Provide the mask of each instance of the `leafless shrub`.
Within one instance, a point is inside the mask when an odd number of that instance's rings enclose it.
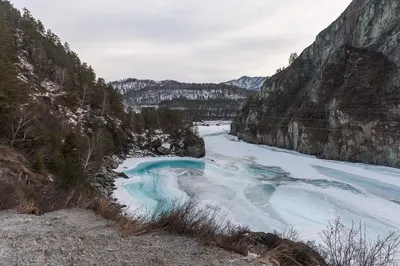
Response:
[[[298,242],[299,240],[299,235],[298,231],[291,226],[287,226],[281,231],[274,230],[274,234],[280,237],[281,238],[290,240],[294,242]]]
[[[104,148],[103,144],[104,140],[104,135],[103,131],[99,130],[100,131],[96,132],[88,139],[87,144],[87,148],[82,158],[81,159],[81,163],[85,174],[91,174],[97,167],[95,158],[94,158],[96,154],[101,153],[103,153]]]
[[[337,219],[329,225],[328,228],[321,233],[323,244],[318,247],[317,248],[319,252],[326,260],[329,265],[336,266],[382,266],[397,265],[396,256],[398,253],[400,245],[400,236],[398,233],[392,232],[383,237],[379,237],[374,241],[370,241],[367,237],[366,227],[361,224],[355,224],[353,221],[351,228],[345,228],[341,223],[339,219]]]

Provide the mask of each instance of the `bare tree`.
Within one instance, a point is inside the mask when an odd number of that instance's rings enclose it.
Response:
[[[83,107],[84,105],[87,92],[88,88],[88,85],[85,83],[83,87],[83,93],[82,102],[81,106]]]
[[[104,135],[102,131],[101,130],[93,134],[91,138],[89,138],[88,143],[87,149],[84,155],[81,159],[83,169],[85,174],[91,173],[96,167],[96,163],[94,158],[96,154],[104,152],[103,151],[103,145]]]
[[[29,133],[33,131],[33,123],[32,123],[36,118],[37,116],[32,114],[28,109],[29,108],[25,106],[21,108],[20,108],[14,116],[9,117],[9,124],[11,132],[11,136],[8,140],[11,146],[12,146],[17,142],[27,141],[26,140],[27,138]]]
[[[55,76],[56,74],[56,81],[60,85],[60,89],[62,92],[65,81],[66,75],[67,73],[66,68],[62,67],[56,67]]]
[[[325,230],[321,234],[323,245],[318,248],[319,253],[324,256],[328,264],[332,266],[383,266],[396,265],[396,255],[398,254],[400,245],[400,236],[398,233],[392,232],[383,237],[379,237],[374,241],[370,241],[367,237],[366,227],[361,225],[352,224],[351,228],[345,228],[341,223],[339,219],[337,219]]]

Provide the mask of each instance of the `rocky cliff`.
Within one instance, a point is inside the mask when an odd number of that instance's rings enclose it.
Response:
[[[267,80],[258,96],[246,102],[234,120],[230,132],[251,143],[261,143],[315,155],[323,158],[376,164],[400,167],[400,0],[354,0],[341,16],[326,29],[319,34],[313,44],[304,50],[297,60],[289,67]]]

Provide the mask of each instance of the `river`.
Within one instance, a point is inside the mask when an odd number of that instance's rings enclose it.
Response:
[[[361,222],[366,225],[369,236],[373,238],[394,230],[400,230],[400,170],[393,168],[324,160],[290,151],[260,145],[248,144],[228,134],[230,125],[212,125],[208,127],[199,126],[199,133],[204,137],[206,145],[206,157],[202,159],[165,157],[149,158],[132,158],[125,161],[116,171],[123,171],[132,178],[116,180],[117,190],[114,195],[133,212],[140,210],[151,210],[161,202],[171,202],[177,199],[184,201],[195,197],[203,208],[217,208],[220,214],[234,223],[247,226],[252,230],[269,232],[294,226],[303,240],[318,240],[320,232],[326,228],[329,222],[339,218],[345,226],[350,226],[352,222]]]

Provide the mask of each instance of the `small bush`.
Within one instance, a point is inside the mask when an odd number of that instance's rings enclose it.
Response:
[[[45,165],[42,153],[37,151],[35,154],[33,161],[32,168],[35,172],[42,174],[45,172]]]
[[[286,227],[281,231],[274,230],[274,234],[281,238],[290,240],[294,242],[298,242],[299,240],[299,235],[298,231],[295,230],[294,227]]]

